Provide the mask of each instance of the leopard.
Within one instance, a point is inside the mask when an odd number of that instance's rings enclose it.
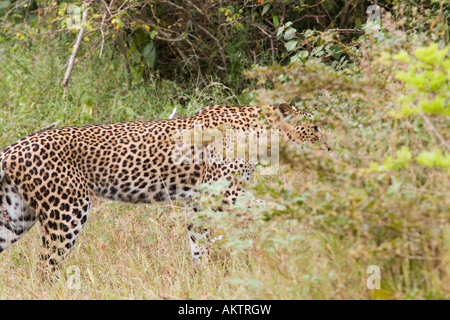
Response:
[[[294,126],[279,126],[281,140],[298,143],[321,143],[329,149],[323,138],[323,132],[309,113],[289,104],[283,103],[278,105],[242,106],[209,105],[189,117],[148,121],[123,122],[85,126],[71,126],[49,129],[28,135],[13,143],[0,152],[0,253],[17,241],[39,221],[42,246],[39,255],[42,270],[52,273],[62,265],[70,253],[87,222],[94,197],[98,197],[132,203],[158,203],[171,200],[190,201],[198,191],[197,186],[225,180],[229,183],[221,195],[224,205],[234,203],[245,191],[243,184],[252,177],[256,162],[244,156],[234,158],[223,150],[217,150],[213,143],[206,141],[195,144],[185,139],[197,125],[203,130],[216,129],[220,132],[260,130],[271,128],[285,119],[294,119]],[[196,262],[207,252],[210,241],[203,247],[199,246],[200,239],[210,239],[210,233],[208,229],[187,223],[192,258]],[[228,133],[223,139],[230,141]]]

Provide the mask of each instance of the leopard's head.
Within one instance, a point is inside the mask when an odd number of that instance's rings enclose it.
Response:
[[[325,150],[330,150],[326,140],[326,135],[322,127],[317,122],[313,120],[313,115],[303,110],[298,110],[297,108],[286,103],[281,103],[277,108],[277,113],[281,120],[280,127],[282,133],[290,140],[300,144],[306,142],[316,144]]]

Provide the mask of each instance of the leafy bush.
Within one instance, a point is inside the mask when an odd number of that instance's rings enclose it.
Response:
[[[449,186],[449,132],[448,128],[449,102],[449,47],[437,42],[424,43],[420,37],[399,30],[397,26],[392,33],[385,29],[368,33],[359,40],[361,47],[365,48],[365,55],[361,55],[356,67],[337,70],[313,58],[283,66],[259,67],[249,72],[249,76],[271,83],[271,90],[260,90],[259,99],[261,103],[272,103],[285,99],[313,112],[317,120],[330,130],[331,152],[312,149],[303,150],[286,145],[282,156],[289,165],[286,169],[290,177],[301,176],[300,182],[292,181],[288,184],[278,179],[255,186],[255,191],[266,199],[282,204],[265,212],[259,219],[296,219],[318,233],[332,236],[351,246],[342,247],[342,252],[353,265],[380,265],[382,272],[382,291],[372,291],[373,298],[416,297],[448,297],[445,287],[438,284],[449,282],[449,239],[450,231],[448,190]]]
[[[88,19],[82,47],[83,54],[105,58],[105,48],[112,48],[111,55],[120,55],[126,63],[127,71],[133,79],[143,77],[147,80],[157,70],[166,78],[182,82],[188,79],[195,79],[196,86],[207,85],[210,76],[219,76],[225,84],[242,89],[242,72],[256,63],[286,62],[294,58],[304,59],[306,51],[314,47],[317,54],[333,60],[349,47],[327,41],[325,37],[318,37],[317,30],[334,30],[340,43],[349,43],[362,32],[358,29],[367,18],[367,8],[370,4],[362,0],[323,1],[317,4],[309,4],[293,0],[283,1],[254,0],[248,1],[221,1],[201,0],[189,1],[171,0],[157,1],[151,0],[121,1],[94,1],[88,11]],[[67,45],[73,42],[81,24],[81,14],[84,10],[84,1],[59,1],[33,0],[24,6],[18,1],[7,1],[10,5],[0,9],[0,15],[4,12],[3,29],[7,36],[16,36],[21,41],[48,33],[53,33]],[[293,47],[302,48],[302,54],[293,54]],[[27,21],[27,29],[22,25],[17,29],[19,21]]]

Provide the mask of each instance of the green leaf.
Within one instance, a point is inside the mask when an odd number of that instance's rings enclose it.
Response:
[[[263,16],[268,12],[271,6],[270,4],[266,4],[263,8],[262,15]]]
[[[158,33],[158,31],[156,30],[152,30],[150,34],[150,38],[152,39],[156,38],[155,37]]]
[[[450,155],[449,153],[445,153],[441,150],[437,148],[435,148],[431,151],[423,151],[417,156],[416,161],[420,164],[424,166],[431,167],[435,166],[438,167],[446,168],[450,167]]]
[[[271,18],[273,19],[273,23],[276,29],[277,27],[278,29],[279,23],[279,19],[277,15],[275,15]]]
[[[156,52],[155,47],[153,41],[152,41],[144,48],[142,53],[145,63],[146,61],[153,70],[154,66],[156,58]]]
[[[397,152],[397,164],[402,167],[407,167],[410,162],[412,158],[412,156],[411,152],[407,146],[402,146]]]
[[[291,27],[290,29],[289,27],[289,29],[285,31],[284,38],[286,40],[291,40],[295,35],[297,31],[296,29]]]
[[[309,29],[305,31],[304,35],[307,39],[308,38],[314,34],[314,31],[310,29]]]
[[[285,42],[285,47],[288,52],[292,51],[296,48],[298,41],[296,40],[292,40],[290,41],[286,43]]]
[[[309,52],[305,50],[303,50],[299,52],[299,56],[302,61],[305,61],[309,55]]]

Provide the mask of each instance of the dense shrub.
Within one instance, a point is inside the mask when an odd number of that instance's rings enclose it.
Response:
[[[88,11],[88,17],[82,49],[86,55],[104,57],[106,46],[114,49],[108,54],[119,55],[126,61],[128,71],[138,77],[143,76],[148,79],[156,69],[166,78],[182,80],[189,79],[201,84],[208,82],[208,75],[220,76],[225,83],[240,86],[242,72],[253,64],[260,63],[287,62],[291,56],[293,40],[306,51],[319,47],[325,41],[314,36],[316,30],[336,30],[340,42],[351,43],[352,39],[363,32],[359,29],[367,19],[367,9],[372,3],[360,0],[323,1],[313,4],[289,0],[285,1],[214,1],[209,0],[193,1],[164,1],[143,0],[139,1],[94,1]],[[0,13],[4,12],[3,29],[7,36],[17,36],[21,41],[44,34],[53,33],[68,45],[74,40],[81,23],[81,15],[86,1],[56,1],[34,0],[24,5],[19,1],[4,0]],[[335,52],[343,52],[344,46],[331,45],[322,50],[329,59],[337,58]],[[23,25],[17,26],[17,22],[25,22],[28,26]]]
[[[383,279],[382,286],[386,291],[384,297],[395,297],[398,292],[418,292],[427,297],[444,295],[445,286],[433,292],[434,283],[449,281],[449,268],[450,202],[446,191],[450,186],[450,164],[448,118],[450,110],[450,67],[449,48],[438,36],[433,43],[423,35],[403,30],[393,20],[386,27],[367,34],[359,39],[359,49],[364,48],[364,53],[353,67],[337,71],[320,61],[310,59],[285,66],[260,67],[249,73],[251,77],[272,83],[272,90],[260,90],[259,98],[261,103],[272,103],[286,99],[314,112],[315,116],[330,131],[332,152],[312,149],[305,151],[287,146],[283,155],[290,168],[290,176],[303,172],[311,182],[299,187],[288,187],[279,180],[257,185],[256,190],[262,195],[284,205],[266,213],[266,220],[281,216],[285,219],[298,219],[317,232],[335,236],[342,241],[349,241],[354,244],[343,252],[352,263],[370,263],[380,265],[383,271],[396,276]]]
[[[65,91],[60,85],[78,28],[72,28],[83,10],[83,1],[28,1],[0,1],[0,148],[29,133],[52,127],[135,120],[166,119],[176,106],[178,116],[190,115],[211,102],[237,105],[288,102],[311,112],[325,131],[331,152],[308,146],[281,145],[282,174],[272,176],[258,176],[248,187],[251,193],[268,201],[268,206],[248,209],[249,194],[224,214],[208,208],[222,201],[211,197],[202,199],[205,209],[199,218],[209,217],[227,235],[209,270],[194,276],[191,271],[188,252],[167,244],[174,234],[186,240],[183,223],[184,207],[132,208],[126,206],[98,204],[84,243],[79,244],[74,258],[91,267],[97,265],[93,276],[90,272],[85,291],[94,296],[116,298],[124,293],[117,283],[131,292],[137,289],[143,297],[338,298],[449,298],[450,268],[449,161],[449,29],[450,5],[445,1],[378,1],[382,10],[366,13],[372,1],[324,0],[308,4],[303,1],[220,1],[216,0],[194,1],[95,1],[90,8],[84,38],[76,59],[69,87]],[[11,267],[0,280],[0,287],[13,283],[29,283],[28,275],[35,273],[33,259],[27,267],[23,261],[32,241],[22,241],[0,262]],[[74,294],[63,287],[53,291],[32,284],[28,289],[6,290],[12,297],[28,293],[32,298],[48,291],[58,298]],[[377,265],[381,268],[382,290],[369,290],[364,286],[368,265]],[[124,252],[122,264],[137,263],[131,270],[116,267],[105,252]],[[133,241],[117,234],[133,234],[135,229],[139,231]],[[101,262],[93,261],[91,247],[97,251]],[[111,278],[103,277],[102,273],[108,265]],[[156,225],[154,235],[147,228],[148,223]],[[149,287],[165,295],[148,294]],[[110,216],[111,211],[119,211],[117,220]],[[220,183],[209,188],[223,188]],[[174,285],[166,292],[167,283]]]

